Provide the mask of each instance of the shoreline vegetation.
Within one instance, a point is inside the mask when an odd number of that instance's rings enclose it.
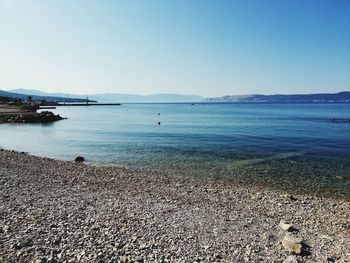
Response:
[[[74,162],[49,159],[1,149],[0,157],[0,262],[350,262],[350,201],[304,194],[292,194],[276,190],[270,190],[263,187],[239,185],[231,181],[181,176],[167,172],[131,170],[123,167],[98,167]]]

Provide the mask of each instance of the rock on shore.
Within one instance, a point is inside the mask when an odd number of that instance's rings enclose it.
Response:
[[[35,157],[23,154],[1,150],[0,155],[0,262],[285,262],[350,262],[350,201],[301,195],[294,195],[293,199],[289,198],[283,193],[255,187],[248,188],[223,180],[199,179],[155,172],[132,171],[125,168],[111,167],[99,167]],[[287,232],[279,226],[281,220],[293,224],[298,230],[297,234],[308,246],[309,253],[294,255],[283,248],[282,242]]]
[[[0,117],[0,123],[47,123],[56,121],[64,119],[59,115],[55,115],[54,113],[47,111],[46,111],[38,113],[34,112],[28,113],[30,112],[24,112],[16,114],[1,114]]]

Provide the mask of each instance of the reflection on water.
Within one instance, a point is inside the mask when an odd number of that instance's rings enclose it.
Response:
[[[89,162],[100,165],[124,165],[145,169],[159,169],[197,176],[209,176],[213,178],[228,178],[247,183],[257,183],[275,187],[288,189],[309,190],[323,194],[335,193],[340,196],[350,197],[350,122],[333,122],[334,118],[341,120],[350,119],[350,105],[342,104],[200,104],[193,105],[189,104],[126,104],[121,106],[111,107],[61,107],[55,111],[68,119],[47,125],[2,125],[0,129],[0,146],[42,156],[72,160],[78,155],[85,156]]]

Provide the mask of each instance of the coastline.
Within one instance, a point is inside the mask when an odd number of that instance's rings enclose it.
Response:
[[[178,176],[157,171],[152,172],[138,171],[120,167],[101,167],[43,158],[6,150],[0,150],[0,262],[112,262],[116,261],[127,262],[131,260],[142,262],[191,262],[195,261],[214,262],[282,262],[292,254],[285,251],[281,243],[286,233],[279,225],[281,220],[292,223],[297,230],[293,234],[303,239],[303,253],[292,257],[299,262],[348,262],[350,255],[350,201],[302,194],[286,194],[281,191],[271,190],[255,186],[242,186],[226,180],[218,180]]]
[[[38,105],[25,104],[19,105],[14,105],[0,104],[0,124],[21,123],[46,123],[53,122],[65,119],[59,115],[55,115],[55,114],[49,111],[44,111],[38,112],[36,111],[40,109]]]

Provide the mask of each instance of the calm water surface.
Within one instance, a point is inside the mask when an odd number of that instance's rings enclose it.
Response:
[[[55,112],[69,119],[46,125],[1,125],[0,130],[0,147],[28,152],[35,155],[71,160],[78,155],[85,156],[90,163],[101,165],[124,165],[136,168],[149,169],[160,169],[198,176],[209,176],[213,178],[229,178],[245,183],[256,183],[281,188],[314,191],[324,194],[335,194],[350,197],[350,123],[340,123],[332,122],[332,117],[350,119],[350,104],[173,104],[125,104],[121,106],[81,107],[59,107]]]

